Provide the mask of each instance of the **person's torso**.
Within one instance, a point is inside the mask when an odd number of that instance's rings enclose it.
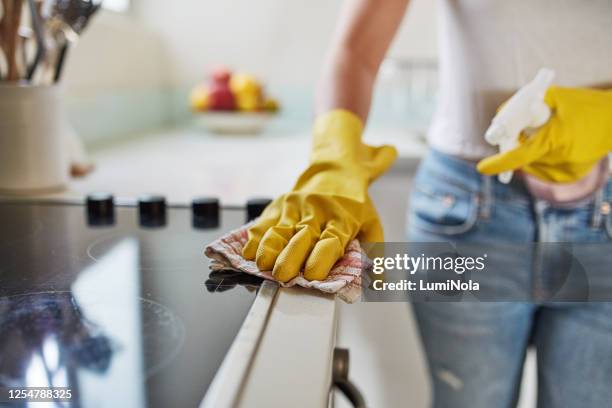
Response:
[[[556,71],[555,84],[564,86],[612,88],[612,0],[438,0],[439,19],[440,85],[438,105],[429,134],[430,143],[438,149],[450,154],[472,159],[481,158],[496,151],[484,141],[483,135],[498,106],[520,87],[533,78],[540,68],[547,67]]]

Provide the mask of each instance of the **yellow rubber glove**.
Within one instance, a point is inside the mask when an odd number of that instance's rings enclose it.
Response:
[[[480,172],[490,175],[510,170],[520,169],[541,179],[552,182],[567,183],[579,180],[588,174],[596,164],[612,150],[612,90],[598,90],[575,88],[549,87],[544,100],[552,110],[552,116],[546,124],[530,136],[521,135],[518,148],[486,158],[478,163],[477,168]]]
[[[343,255],[347,244],[359,234],[361,240],[372,242],[383,241],[383,231],[376,211],[368,195],[368,185],[392,165],[397,155],[395,149],[389,146],[373,147],[363,144],[361,140],[363,125],[360,119],[352,113],[344,110],[334,110],[319,117],[315,122],[313,144],[309,166],[300,176],[292,191],[277,198],[264,211],[261,216],[249,230],[249,238],[242,255],[249,260],[255,260],[260,270],[272,270],[273,275],[281,281],[285,282],[297,276],[303,267],[306,280],[324,280],[334,264]]]

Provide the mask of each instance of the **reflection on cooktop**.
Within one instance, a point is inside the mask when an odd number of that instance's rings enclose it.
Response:
[[[140,304],[141,320],[143,343],[143,351],[146,375],[150,376],[162,369],[175,358],[183,344],[185,339],[185,329],[183,323],[171,310],[156,302],[140,298]]]
[[[49,386],[64,386],[74,374],[76,369],[81,368],[102,374],[108,370],[115,347],[98,325],[87,319],[71,292],[43,292],[0,298],[0,348],[3,352],[0,356],[0,383],[13,387],[24,387],[34,380]]]
[[[112,225],[88,224],[89,215],[81,205],[0,203],[0,242],[0,386],[66,386],[73,390],[72,406],[121,407],[143,407],[196,406],[202,399],[254,300],[261,279],[229,271],[219,271],[209,275],[208,262],[203,255],[204,245],[244,222],[245,212],[237,210],[222,210],[219,227],[209,229],[193,228],[190,209],[167,207],[164,226],[144,229],[140,224],[138,208],[116,206]]]
[[[138,232],[135,236],[115,235],[111,235],[103,236],[99,239],[91,243],[87,249],[87,254],[92,260],[97,261],[101,260],[114,247],[127,239],[131,239],[138,240],[140,236],[145,235],[149,245],[140,247],[139,258],[139,269],[176,269],[192,268],[194,264],[202,263],[202,246],[201,242],[197,241],[190,242],[184,235],[173,235],[166,233],[158,233],[154,230],[150,230],[143,232]]]
[[[238,286],[242,286],[248,291],[254,291],[262,285],[263,278],[251,275],[238,271],[230,269],[221,269],[223,270],[211,271],[208,278],[205,283],[206,287],[209,292],[224,292],[232,289]]]
[[[121,353],[127,347],[118,339],[110,338],[102,332],[102,328],[87,318],[77,300],[71,292],[42,292],[0,298],[0,350],[10,350],[9,344],[19,343],[26,346],[29,350],[21,350],[32,355],[40,352],[40,358],[46,373],[48,367],[55,367],[49,379],[58,378],[57,371],[79,366],[103,374],[110,365],[112,352]],[[140,298],[139,302],[142,330],[142,343],[146,377],[151,376],[168,364],[174,358],[184,342],[185,330],[183,323],[171,310],[156,302]],[[13,360],[5,357],[10,354],[1,353],[0,362],[1,382],[17,387],[23,387],[28,385],[22,371],[32,367],[23,367],[23,360]],[[87,309],[98,308],[119,308],[117,304],[106,305],[102,303],[85,305]],[[18,363],[16,367],[3,367],[4,364]],[[50,357],[52,361],[48,361],[50,346],[54,351]],[[68,351],[59,356],[58,351]]]

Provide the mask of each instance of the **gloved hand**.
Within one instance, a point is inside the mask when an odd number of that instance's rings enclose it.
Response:
[[[497,174],[509,170],[520,169],[543,180],[561,183],[567,183],[579,180],[588,174],[598,162],[612,150],[612,90],[605,91],[588,89],[555,87],[548,88],[545,99],[553,114],[547,123],[530,136],[521,135],[518,148],[486,158],[478,162],[477,169],[487,175]]]
[[[352,113],[344,110],[334,110],[319,117],[315,122],[313,144],[309,166],[300,176],[292,191],[277,198],[264,211],[261,216],[249,230],[249,239],[243,251],[244,259],[255,260],[260,270],[270,270],[278,280],[285,282],[297,276],[303,266],[305,278],[309,280],[324,280],[335,263],[343,254],[348,243],[359,234],[361,239],[370,242],[383,241],[383,231],[376,211],[368,195],[368,185],[392,165],[397,155],[395,149],[389,146],[373,147],[363,144],[361,140],[363,125],[360,119]]]

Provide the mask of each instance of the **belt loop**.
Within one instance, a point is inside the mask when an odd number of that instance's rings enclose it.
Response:
[[[593,211],[591,223],[591,227],[594,229],[598,229],[601,225],[602,219],[602,213],[604,209],[604,202],[604,195],[603,188],[599,188],[595,194],[593,205]]]
[[[481,219],[486,219],[490,218],[492,205],[493,205],[494,194],[493,187],[494,187],[493,182],[492,176],[482,175],[482,186],[480,194],[480,209],[479,214]]]

